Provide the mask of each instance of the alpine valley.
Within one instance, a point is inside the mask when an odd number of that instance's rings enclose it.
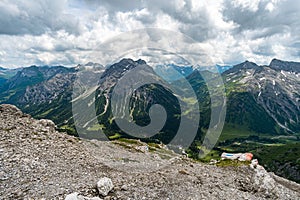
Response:
[[[184,79],[188,81],[197,96],[198,102],[193,102],[191,98],[175,96],[170,89],[157,84],[147,84],[134,91],[130,101],[130,112],[135,123],[141,126],[145,126],[151,122],[149,115],[151,105],[160,104],[165,108],[168,117],[165,124],[158,134],[142,140],[146,142],[163,143],[168,144],[175,136],[178,130],[181,118],[185,117],[193,120],[190,112],[182,113],[179,105],[191,106],[199,103],[200,118],[198,132],[192,145],[186,151],[191,158],[199,159],[198,155],[207,149],[201,145],[210,123],[211,105],[211,98],[203,74],[212,79],[217,75],[207,68],[203,69],[199,67],[170,65],[149,66],[144,60],[123,59],[118,62],[106,67],[96,63],[89,63],[71,68],[60,66],[33,66],[16,69],[10,69],[0,68],[0,103],[13,104],[20,108],[23,112],[27,113],[38,119],[44,118],[53,120],[59,129],[72,135],[79,136],[75,125],[73,105],[81,104],[85,108],[81,114],[86,119],[81,119],[82,124],[79,123],[86,133],[86,137],[93,139],[108,138],[112,140],[117,140],[122,138],[137,139],[121,130],[116,123],[112,111],[111,97],[114,88],[120,79],[129,71],[139,66],[143,66],[146,74],[156,74],[163,79],[170,68],[174,69],[181,74],[181,79],[176,77],[168,82],[180,86]],[[252,62],[247,61],[233,66],[217,66],[217,69],[221,74],[225,87],[227,109],[224,128],[216,146],[206,157],[199,160],[206,162],[219,157],[222,151],[231,152],[251,151],[263,166],[277,174],[300,183],[300,63],[283,61],[274,58],[269,65],[260,66]],[[96,111],[96,122],[92,120],[93,114],[89,112],[90,106],[94,106]],[[186,134],[190,134],[187,129]]]

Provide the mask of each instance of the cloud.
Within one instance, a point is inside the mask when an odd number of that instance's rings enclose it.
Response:
[[[298,19],[300,18],[300,2],[291,0],[284,0],[280,1],[276,0],[269,1],[265,0],[260,0],[250,1],[247,5],[248,0],[244,1],[239,0],[233,1],[226,0],[223,13],[225,20],[232,21],[238,25],[237,31],[241,32],[247,30],[259,30],[264,28],[273,29],[272,33],[275,34],[283,32],[288,28],[295,29],[293,28],[299,27],[300,23]]]
[[[0,4],[0,66],[15,67],[34,64],[62,64],[70,66],[91,61],[98,62],[100,53],[106,49],[99,49],[103,43],[115,37],[119,34],[145,28],[158,28],[185,34],[191,40],[179,39],[181,49],[175,48],[175,52],[180,52],[192,56],[200,53],[195,47],[200,45],[205,54],[209,55],[213,62],[221,64],[234,64],[247,60],[255,61],[260,64],[266,64],[275,57],[285,60],[292,60],[299,61],[300,49],[300,2],[289,0],[226,0],[214,1],[180,0],[169,1],[155,0],[148,1],[142,0],[125,1],[121,0],[51,0],[40,1],[36,0],[28,1],[18,0],[14,1],[2,0]],[[140,44],[147,46],[150,38],[154,37],[153,33],[145,32],[138,41],[132,37],[126,37],[119,45],[115,52],[111,52],[112,55],[122,55],[122,46]],[[171,62],[173,56],[158,56],[158,52],[138,52],[131,56],[148,57],[151,62],[163,62],[163,57]],[[165,44],[172,42],[172,34],[160,40]],[[105,59],[109,62],[110,56]],[[115,44],[111,40],[111,45]]]
[[[53,31],[64,30],[70,33],[77,34],[80,32],[80,28],[78,22],[75,17],[65,12],[64,12],[67,5],[67,0],[48,0],[42,1],[34,0],[30,1],[16,0],[17,1],[2,0],[0,3],[0,34],[15,35],[23,35],[25,34],[40,35],[44,33]]]

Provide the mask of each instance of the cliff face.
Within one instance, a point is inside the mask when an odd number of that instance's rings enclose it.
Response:
[[[103,177],[109,177],[115,186],[105,199],[263,199],[267,198],[274,199],[300,199],[300,185],[266,172],[263,168],[252,169],[247,165],[236,167],[220,167],[198,163],[172,152],[162,145],[148,146],[144,143],[132,140],[109,142],[90,140],[82,140],[63,133],[56,132],[54,122],[47,120],[35,120],[28,115],[24,114],[16,107],[9,105],[0,105],[0,112],[0,199],[26,199],[30,198],[39,199],[43,198],[50,199],[64,199],[66,195],[75,192],[87,196],[104,198],[97,193],[96,186],[97,180]]]

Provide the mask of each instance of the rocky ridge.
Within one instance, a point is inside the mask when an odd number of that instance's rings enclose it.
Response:
[[[64,199],[67,195],[75,192],[88,198],[101,199],[263,199],[267,198],[274,199],[300,199],[300,185],[267,172],[262,168],[251,169],[248,165],[237,167],[220,167],[199,163],[174,153],[159,145],[154,146],[147,151],[140,147],[147,145],[141,142],[115,142],[88,140],[79,139],[60,132],[55,131],[55,126],[53,122],[48,120],[36,120],[23,113],[15,106],[7,105],[0,105],[0,112],[0,199]],[[105,196],[99,194],[96,184],[102,177],[109,177],[112,181],[114,188]]]
[[[299,96],[300,92],[299,87],[300,89],[299,75],[300,63],[292,62],[287,62],[273,59],[269,66],[258,66],[257,64],[247,61],[235,66],[227,71],[223,74],[227,87],[228,92],[240,94],[244,93],[248,93],[253,101],[252,106],[260,106],[265,115],[269,122],[268,125],[273,123],[273,131],[271,127],[266,131],[259,130],[258,132],[274,132],[299,133],[300,111],[299,105],[300,100]],[[238,102],[235,98],[233,102]],[[253,117],[247,120],[251,120],[255,117]],[[258,123],[253,123],[257,126]],[[284,131],[279,131],[281,129]]]

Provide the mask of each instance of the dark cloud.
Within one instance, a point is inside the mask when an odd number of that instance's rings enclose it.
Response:
[[[223,15],[226,20],[235,22],[238,26],[235,34],[245,31],[250,30],[268,30],[257,37],[266,37],[271,36],[275,34],[280,34],[288,31],[292,33],[300,26],[300,2],[292,0],[280,1],[276,5],[271,4],[271,1],[259,1],[258,5],[256,10],[242,8],[239,6],[234,6],[234,1],[226,0],[224,6]],[[272,10],[268,10],[268,5],[274,6]]]
[[[198,41],[203,41],[210,38],[214,37],[217,33],[214,29],[215,28],[210,16],[209,11],[205,6],[201,6],[196,9],[194,8],[198,6],[197,1],[187,0],[178,0],[173,2],[160,0],[143,1],[139,0],[126,1],[120,0],[99,0],[95,1],[91,0],[84,0],[85,3],[89,8],[96,9],[96,7],[102,7],[106,9],[109,14],[109,18],[111,22],[116,24],[117,20],[115,16],[117,12],[132,12],[131,16],[135,19],[139,21],[147,27],[152,27],[158,19],[159,20],[162,15],[166,15],[170,17],[174,22],[178,23],[179,27],[179,31]],[[149,13],[146,15],[138,15],[136,12],[141,10],[146,8]],[[168,28],[169,23],[164,25]],[[126,24],[126,21],[122,22]]]
[[[216,33],[214,30],[215,27],[210,18],[209,10],[204,6],[200,6],[195,9],[197,1],[185,0],[172,2],[168,1],[154,0],[149,2],[147,7],[151,12],[157,14],[162,12],[170,16],[171,18],[179,23],[179,30],[183,33],[196,40],[201,42],[210,38],[214,37]]]
[[[100,7],[98,6],[104,7],[111,12],[125,12],[143,8],[145,3],[144,4],[142,0],[132,0],[128,1],[120,0],[83,0],[84,4],[91,8]]]
[[[62,30],[74,34],[79,34],[80,30],[78,22],[75,17],[71,15],[64,12],[66,1],[64,0],[51,0],[39,1],[35,0],[27,1],[21,1],[23,0],[15,1],[4,0],[0,2],[0,34],[15,35],[24,35],[22,34],[39,35],[48,32]]]

